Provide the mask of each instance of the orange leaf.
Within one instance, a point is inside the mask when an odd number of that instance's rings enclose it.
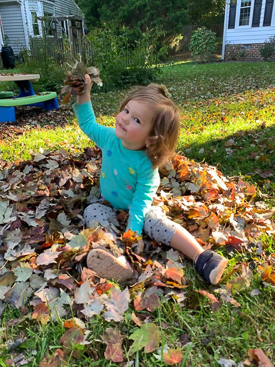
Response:
[[[50,318],[49,313],[49,311],[47,305],[44,303],[39,303],[34,307],[34,311],[32,317],[32,319],[34,319],[41,323],[43,326],[47,324]]]
[[[262,275],[263,280],[270,284],[275,285],[275,272],[273,268],[271,267],[273,266],[268,266],[265,270],[263,274]]]
[[[274,366],[270,360],[263,351],[262,349],[249,349],[248,352],[250,359],[251,359],[257,363],[257,366],[262,367],[274,367]]]
[[[209,215],[209,211],[208,208],[204,205],[199,207],[193,208],[188,212],[188,217],[190,218],[203,219]]]
[[[183,358],[182,354],[180,350],[176,350],[170,349],[169,350],[167,353],[163,353],[163,359],[164,363],[168,364],[169,365],[173,365],[181,363],[181,362]]]
[[[64,96],[62,103],[64,104],[68,104],[69,101],[71,96],[71,93],[68,93],[68,94]]]
[[[141,303],[142,303],[142,300],[141,293],[139,293],[134,300],[134,308],[138,311],[144,310],[145,306],[144,308]]]
[[[100,283],[99,282],[96,286],[96,291],[99,295],[103,295],[102,294],[107,292],[108,290],[114,286],[114,284],[107,282],[106,282],[102,284]]]
[[[166,270],[165,273],[165,277],[173,280],[179,283],[180,284],[182,284],[183,272],[183,270],[177,267],[173,267],[171,268]]]

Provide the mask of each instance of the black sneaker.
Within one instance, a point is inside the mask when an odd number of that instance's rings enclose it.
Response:
[[[198,256],[195,266],[195,268],[203,279],[208,283],[210,283],[214,285],[218,284],[228,263],[228,260],[220,255],[210,250],[206,250]]]

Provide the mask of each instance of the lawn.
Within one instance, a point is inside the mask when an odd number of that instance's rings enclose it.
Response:
[[[77,307],[58,318],[45,321],[41,314],[47,315],[47,308],[40,313],[38,319],[33,320],[33,306],[27,304],[14,309],[15,295],[10,295],[9,305],[3,311],[0,332],[0,366],[12,365],[12,359],[20,356],[27,366],[38,366],[42,359],[41,367],[59,366],[57,361],[64,353],[68,355],[66,365],[73,366],[114,366],[118,364],[104,359],[104,352],[114,360],[114,349],[122,350],[129,366],[163,366],[167,364],[166,348],[170,349],[171,357],[176,361],[177,353],[181,356],[179,366],[220,366],[249,365],[251,358],[251,349],[261,348],[270,360],[275,360],[275,332],[274,317],[275,301],[274,236],[263,228],[253,246],[237,247],[233,240],[231,246],[223,245],[214,247],[230,259],[227,275],[219,287],[209,287],[199,279],[190,263],[183,260],[182,264],[187,287],[182,289],[184,301],[177,301],[180,295],[175,295],[165,302],[164,294],[158,295],[162,306],[148,312],[148,308],[139,311],[131,304],[119,323],[107,320],[101,316],[92,316],[83,327],[69,327],[63,322],[72,316],[80,317]],[[190,63],[164,65],[156,82],[165,84],[181,111],[181,130],[177,151],[181,156],[186,156],[189,167],[196,167],[196,172],[207,171],[210,166],[216,166],[241,192],[241,186],[250,191],[252,186],[246,186],[241,182],[246,181],[257,188],[246,201],[233,203],[231,213],[248,213],[250,209],[257,216],[275,207],[275,63],[220,63],[201,65]],[[20,110],[18,124],[0,126],[0,153],[2,176],[0,171],[0,197],[3,197],[11,181],[15,194],[17,177],[23,177],[27,186],[32,156],[37,153],[49,155],[51,163],[43,167],[43,172],[50,172],[55,166],[54,159],[61,166],[60,153],[51,153],[65,149],[72,153],[73,158],[62,157],[78,165],[79,169],[86,169],[82,161],[87,155],[85,148],[92,145],[80,130],[69,106],[62,106],[61,111],[38,114],[29,111],[27,116]],[[92,94],[94,108],[99,122],[112,127],[121,100],[127,91]],[[7,284],[4,259],[0,257],[0,311],[3,306],[4,288]],[[146,354],[143,347],[149,344],[150,335],[157,336],[160,349]],[[12,181],[6,179],[4,171],[14,162]],[[54,228],[55,212],[61,209],[57,206],[50,211],[50,229]],[[91,344],[81,345],[82,330],[91,331],[87,339]],[[132,299],[146,286],[140,283],[131,294]],[[110,327],[118,344],[110,343]],[[82,188],[70,187],[65,189],[84,190],[88,185],[86,179]],[[202,219],[198,219],[200,229],[205,230],[206,226]],[[29,204],[34,207],[39,204],[34,198]],[[79,207],[75,205],[73,214],[77,217]],[[21,262],[21,266],[26,267],[25,257]],[[18,201],[16,207],[25,212]],[[132,315],[133,311],[139,318],[138,322]],[[141,333],[147,341],[141,340]],[[71,196],[66,201],[74,201]],[[32,233],[32,238],[40,233]],[[27,195],[32,194],[32,187]],[[36,168],[36,176],[40,175]],[[39,190],[45,192],[42,186]]]

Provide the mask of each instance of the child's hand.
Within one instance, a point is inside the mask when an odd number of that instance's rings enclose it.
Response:
[[[87,74],[85,74],[85,81],[86,85],[85,86],[84,93],[80,94],[78,94],[78,88],[75,88],[74,91],[77,96],[77,104],[83,104],[89,101],[90,99],[90,94],[91,88],[93,84],[89,75]]]

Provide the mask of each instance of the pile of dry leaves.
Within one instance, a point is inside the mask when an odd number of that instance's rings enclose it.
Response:
[[[0,172],[0,315],[8,304],[19,309],[28,303],[34,308],[30,316],[44,325],[51,319],[63,318],[71,320],[64,323],[68,330],[60,340],[64,350],[59,349],[54,356],[45,359],[41,366],[55,365],[54,358],[65,358],[70,344],[87,344],[89,332],[83,323],[96,315],[100,315],[107,321],[121,321],[131,304],[133,320],[140,328],[129,337],[134,341],[129,350],[129,356],[141,348],[150,353],[160,346],[161,334],[158,326],[150,322],[143,310],[147,310],[149,314],[160,306],[160,301],[172,299],[180,305],[184,305],[189,281],[184,275],[184,263],[180,254],[172,249],[163,250],[159,245],[145,238],[145,252],[139,257],[130,249],[135,240],[133,233],[128,231],[122,238],[127,222],[127,213],[121,212],[118,216],[121,226],[118,236],[122,242],[128,257],[136,271],[136,277],[133,282],[120,287],[104,279],[98,278],[94,272],[86,268],[85,261],[89,249],[99,246],[115,249],[116,244],[113,236],[95,223],[95,228],[84,229],[83,210],[90,197],[99,194],[98,186],[101,166],[101,152],[97,149],[87,148],[83,154],[73,156],[64,150],[53,152],[42,152],[29,160],[13,166],[3,162]],[[255,187],[239,179],[227,179],[214,167],[188,160],[184,157],[178,156],[161,170],[161,185],[154,200],[154,205],[160,205],[174,221],[178,222],[194,235],[205,248],[213,246],[224,246],[230,251],[253,251],[262,256],[262,264],[255,271],[262,273],[263,281],[275,285],[274,258],[265,256],[262,243],[258,239],[263,232],[274,237],[275,225],[271,218],[275,210],[268,209],[264,201],[254,201],[257,194]],[[217,297],[205,291],[199,291],[208,298],[214,311],[224,302],[230,302],[235,306],[240,306],[231,296],[231,287],[246,287],[252,273],[247,265],[241,264],[234,269],[241,275],[216,289]],[[108,328],[103,338],[106,348],[105,357],[115,362],[123,362],[122,337],[118,329]],[[167,364],[179,363],[182,357],[180,351],[168,350],[164,357]]]

